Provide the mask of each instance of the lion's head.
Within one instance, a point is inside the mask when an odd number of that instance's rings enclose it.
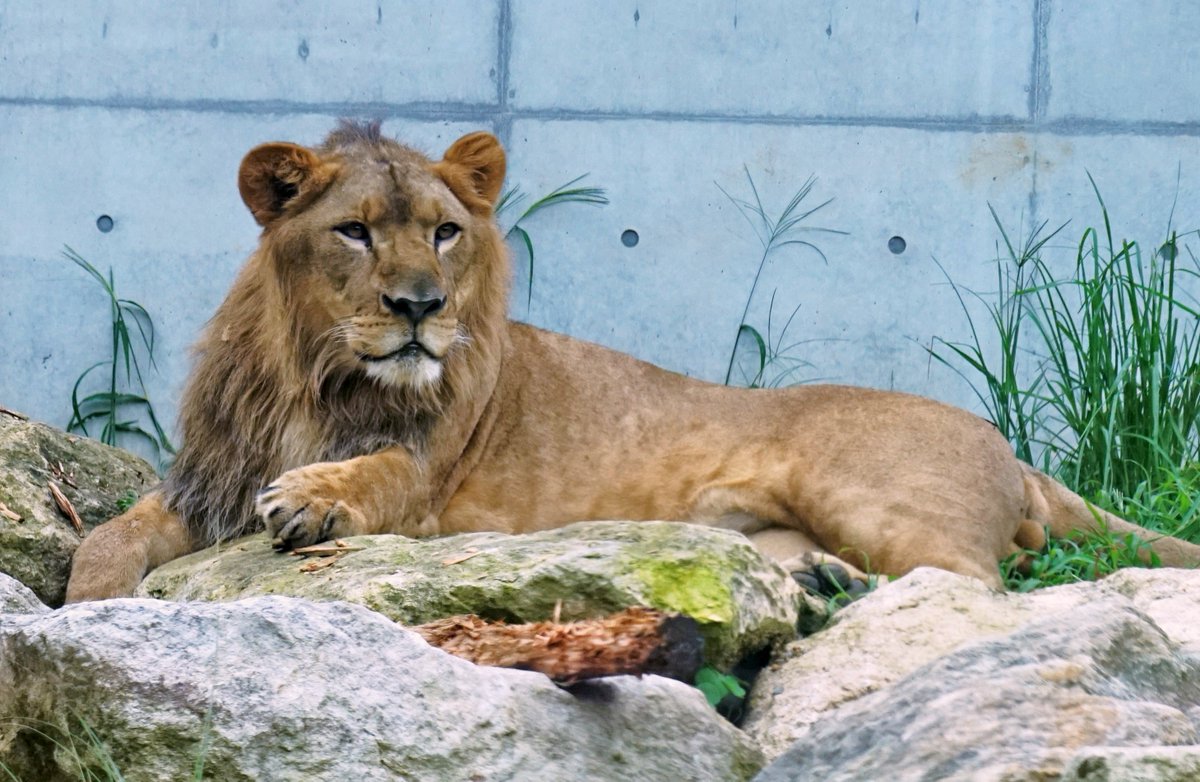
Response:
[[[242,198],[263,230],[259,247],[246,265],[197,345],[197,361],[179,411],[184,444],[164,486],[171,509],[194,521],[193,533],[209,543],[254,529],[253,493],[286,469],[317,461],[343,459],[402,443],[420,457],[438,440],[435,429],[476,413],[492,392],[503,350],[510,271],[506,247],[492,214],[505,174],[505,156],[496,138],[484,132],[463,136],[437,162],[380,134],[379,125],[341,124],[319,148],[269,142],[247,153],[237,180]]]
[[[361,373],[384,385],[423,391],[438,387],[456,348],[471,339],[471,320],[504,298],[506,286],[496,275],[500,240],[492,212],[504,179],[506,158],[497,140],[488,133],[471,133],[453,144],[439,163],[379,134],[379,126],[344,123],[316,150],[286,143],[267,143],[247,153],[237,179],[242,198],[264,230],[263,248],[271,257],[299,338],[308,351],[315,380]]]

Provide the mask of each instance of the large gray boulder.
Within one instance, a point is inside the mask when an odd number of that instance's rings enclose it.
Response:
[[[1200,609],[1200,572],[1127,570],[1099,583],[1071,585],[1024,595],[994,593],[975,580],[933,570],[921,570],[890,584],[838,614],[824,632],[789,645],[756,682],[745,727],[775,762],[758,777],[763,782],[788,779],[988,780],[1101,779],[1145,778],[1156,767],[1168,778],[1195,765],[1195,752],[1173,752],[1162,748],[1200,743],[1200,650],[1196,627]]]
[[[550,531],[513,536],[496,533],[476,533],[418,540],[388,535],[344,539],[349,551],[328,562],[275,553],[264,536],[253,536],[177,560],[152,572],[139,589],[139,595],[176,600],[225,600],[269,594],[354,602],[369,607],[402,624],[418,624],[461,613],[514,622],[541,621],[559,613],[563,621],[603,616],[636,604],[689,615],[698,621],[705,639],[705,659],[719,667],[729,666],[751,651],[794,638],[798,607],[805,606],[794,581],[739,534],[696,525],[666,522],[585,522]]]
[[[427,645],[418,635],[359,605],[262,596],[228,603],[175,603],[133,598],[75,605],[49,613],[0,616],[0,762],[23,780],[75,779],[110,765],[130,781],[190,779],[197,765],[220,780],[547,780],[745,780],[756,772],[762,760],[753,743],[709,708],[698,690],[668,679],[619,677],[564,691],[538,673],[475,666]]]
[[[151,466],[138,457],[88,438],[71,435],[43,424],[28,421],[7,412],[0,412],[0,573],[11,575],[33,590],[42,601],[54,607],[63,603],[71,558],[82,537],[54,501],[49,486],[52,481],[78,513],[84,532],[120,513],[119,502],[132,500],[159,480]]]

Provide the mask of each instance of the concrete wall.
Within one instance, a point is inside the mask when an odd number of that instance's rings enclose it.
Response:
[[[45,3],[0,0],[0,404],[62,426],[74,378],[108,350],[107,311],[99,288],[60,256],[65,244],[115,275],[119,293],[144,304],[159,325],[159,372],[148,379],[158,405],[172,421],[192,341],[256,241],[256,227],[238,200],[234,177],[241,154],[260,141],[282,139],[315,144],[340,116],[385,118],[385,131],[437,155],[459,134],[482,126],[498,133],[510,151],[510,183],[535,196],[580,174],[608,191],[608,207],[564,206],[528,222],[537,250],[532,300],[514,302],[514,316],[623,349],[673,369],[711,379],[722,378],[762,250],[751,228],[722,192],[747,199],[749,171],[769,211],[778,212],[810,174],[818,177],[807,204],[835,199],[809,222],[846,234],[806,234],[826,256],[796,245],[773,255],[751,308],[750,322],[762,329],[775,292],[775,332],[797,306],[789,336],[810,366],[797,376],[904,389],[971,405],[969,387],[925,354],[932,337],[965,338],[967,325],[937,263],[964,287],[994,288],[997,235],[989,203],[1017,235],[1043,220],[1072,222],[1062,246],[1099,217],[1086,174],[1096,177],[1120,233],[1149,242],[1162,241],[1170,214],[1182,229],[1200,227],[1200,5],[1179,0],[1070,3],[1047,0],[874,0],[863,2],[776,0],[605,0],[443,0],[437,3],[99,0]],[[525,290],[524,258],[519,256],[517,291]],[[98,230],[100,216],[111,217],[112,231]]]

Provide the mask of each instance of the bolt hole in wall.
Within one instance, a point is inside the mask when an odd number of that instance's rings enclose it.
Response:
[[[112,217],[106,214],[103,214],[98,217],[96,221],[96,225],[99,231],[103,233],[107,233],[113,230],[114,226],[114,221]]]
[[[621,235],[621,241],[624,246],[631,248],[636,246],[640,239],[639,235],[635,230],[627,229]]]
[[[907,245],[906,240],[902,237],[897,235],[892,237],[888,240],[888,248],[890,252],[896,255],[899,255],[905,252]]]

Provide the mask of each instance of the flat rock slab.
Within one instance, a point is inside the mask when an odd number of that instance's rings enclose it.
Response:
[[[550,531],[520,535],[475,533],[419,540],[390,535],[348,538],[343,542],[351,549],[334,560],[306,559],[274,552],[264,536],[249,537],[178,560],[152,572],[139,589],[140,595],[176,600],[228,600],[257,595],[275,594],[359,603],[403,624],[419,624],[452,615],[471,614],[514,622],[542,621],[558,614],[563,621],[604,616],[636,604],[689,615],[701,623],[707,661],[726,668],[750,652],[794,637],[798,610],[805,605],[792,578],[738,534],[697,525],[667,522],[585,522]]]
[[[0,525],[0,572],[13,576],[33,590],[40,600],[53,607],[63,603],[71,558],[82,538],[53,500],[48,484],[53,481],[78,513],[85,532],[120,513],[118,500],[131,500],[159,481],[150,464],[127,452],[85,437],[67,434],[55,428],[0,412]]]
[[[113,766],[127,781],[191,779],[197,764],[221,780],[540,780],[746,780],[758,770],[762,758],[753,743],[710,709],[697,689],[661,677],[617,677],[569,692],[553,685],[542,674],[476,666],[427,645],[419,636],[358,605],[280,597],[264,597],[214,604],[125,599],[68,606],[53,612],[0,615],[0,762],[21,780],[77,779]]]

